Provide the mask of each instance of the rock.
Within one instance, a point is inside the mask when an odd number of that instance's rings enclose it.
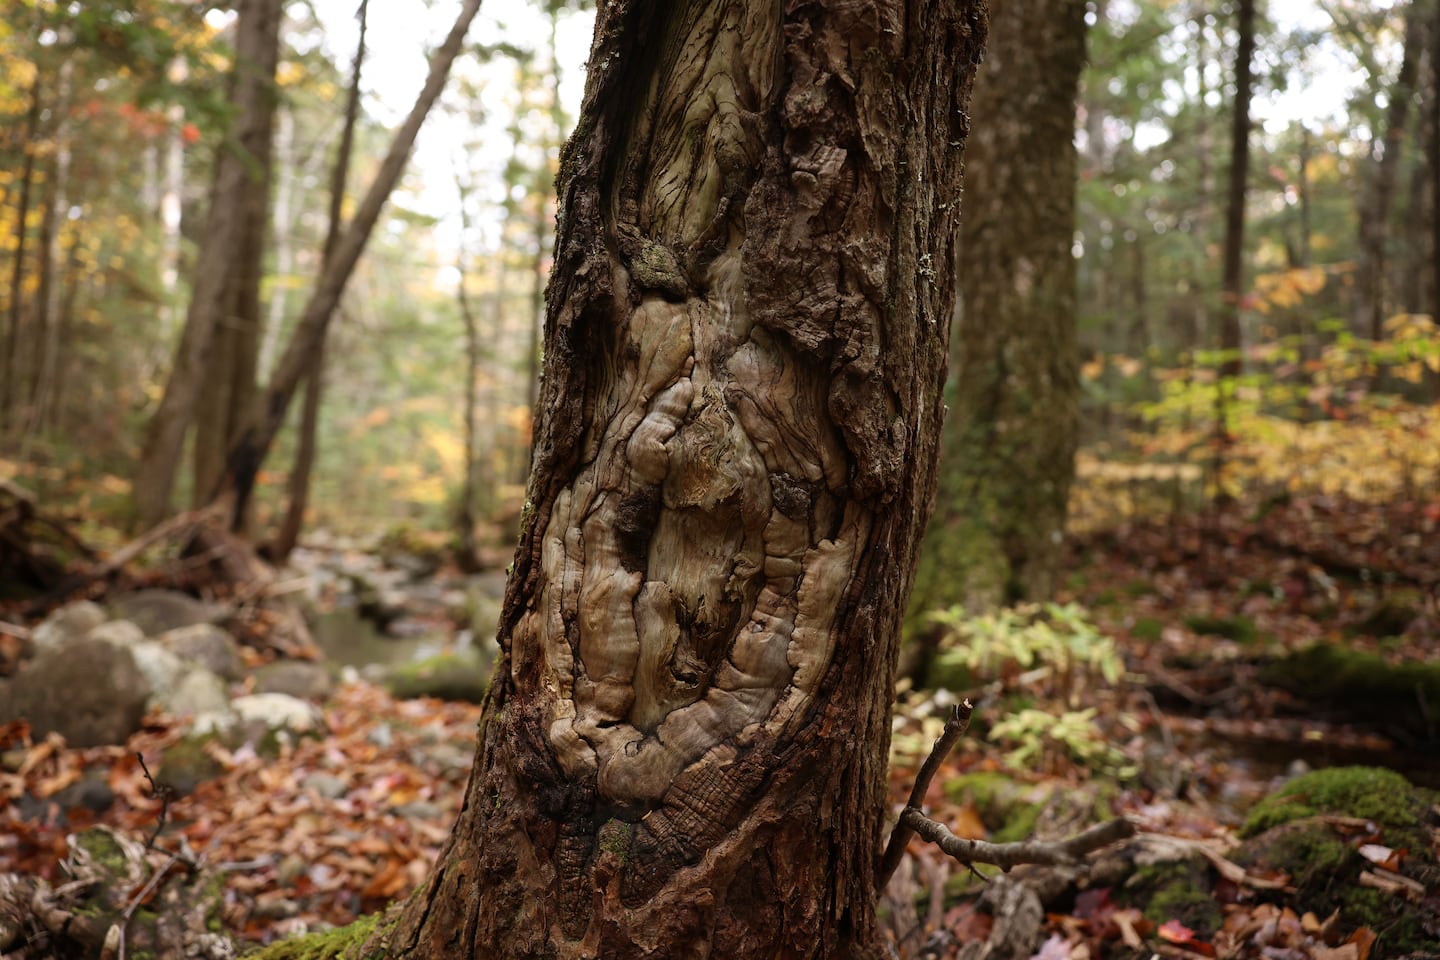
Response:
[[[345,780],[337,776],[321,772],[315,772],[305,777],[301,782],[302,788],[314,790],[322,798],[333,800],[338,799],[349,792],[349,787]]]
[[[180,628],[202,623],[216,623],[226,614],[224,608],[202,602],[186,594],[170,590],[148,589],[112,598],[110,605],[113,617],[132,621],[146,634],[152,636]]]
[[[227,710],[229,703],[227,685],[223,679],[203,667],[193,667],[180,680],[177,686],[158,704],[172,715],[196,717],[216,714]]]
[[[107,617],[101,606],[89,601],[80,601],[63,606],[53,612],[32,630],[31,639],[36,655],[63,645],[69,640],[81,638],[106,621]]]
[[[211,736],[192,733],[164,749],[156,776],[158,781],[168,786],[181,796],[191,794],[200,783],[220,776],[224,770],[223,765],[211,755],[206,748]]]
[[[333,682],[327,669],[322,664],[299,660],[281,660],[265,665],[254,672],[255,691],[260,694],[271,693],[283,694],[302,699],[325,700],[333,691]]]
[[[56,794],[53,799],[60,805],[62,810],[84,808],[98,814],[108,810],[115,802],[115,793],[109,786],[103,774],[90,774]]]
[[[140,725],[152,688],[137,665],[132,650],[87,635],[38,656],[18,678],[10,697],[0,702],[0,722],[21,718],[27,719],[37,740],[54,731],[62,734],[70,747],[89,747],[123,743]]]
[[[145,640],[145,635],[138,625],[128,620],[119,619],[103,623],[93,628],[86,636],[91,639],[98,640],[122,647],[132,647],[141,643]]]
[[[149,682],[153,700],[164,702],[177,685],[186,669],[186,664],[176,655],[158,642],[143,639],[129,647],[137,666]]]
[[[232,682],[242,679],[244,675],[244,663],[237,643],[229,632],[211,623],[201,623],[175,629],[158,635],[155,639],[183,660],[198,664],[224,679]]]
[[[441,654],[419,662],[396,666],[389,671],[384,684],[394,697],[404,699],[423,697],[435,697],[440,699],[478,703],[482,701],[488,688],[491,665],[472,651],[467,653]]]
[[[297,733],[317,732],[323,727],[323,718],[319,709],[307,701],[281,693],[262,693],[237,698],[230,703],[239,723],[248,731],[258,727],[261,733],[267,730],[286,730]]]

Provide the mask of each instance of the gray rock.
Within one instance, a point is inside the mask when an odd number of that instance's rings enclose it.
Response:
[[[132,647],[139,644],[145,640],[145,635],[141,628],[131,621],[118,619],[97,625],[86,636],[91,639],[98,640],[122,647]]]
[[[110,602],[111,612],[114,617],[132,621],[147,635],[153,636],[183,627],[201,623],[213,623],[223,618],[225,612],[224,608],[202,602],[186,594],[171,590],[149,589],[114,597]]]
[[[89,747],[124,743],[139,727],[152,691],[129,648],[86,636],[37,656],[13,685],[12,696],[0,702],[0,722],[21,718],[28,719],[35,737],[40,738],[52,732],[60,733],[71,747]]]
[[[213,673],[229,681],[238,681],[244,677],[244,664],[238,645],[229,632],[213,624],[203,623],[175,629],[161,634],[154,639],[183,660],[201,665]]]
[[[64,606],[54,611],[32,631],[31,640],[37,655],[47,650],[62,646],[70,640],[82,637],[106,621],[107,617],[104,610],[98,605],[89,601],[78,601]]]
[[[60,791],[54,798],[63,810],[85,808],[97,813],[102,813],[114,804],[115,794],[102,774],[90,774]]]
[[[302,788],[312,789],[322,798],[334,800],[345,796],[349,791],[349,787],[345,780],[337,776],[321,772],[316,772],[308,775],[301,782]]]
[[[157,704],[172,715],[198,717],[224,712],[228,707],[228,690],[224,680],[202,667],[194,667],[181,678],[178,684]]]
[[[159,642],[143,639],[129,646],[137,666],[145,676],[152,692],[152,699],[163,704],[179,683],[187,668],[186,663]],[[114,623],[127,623],[122,620]],[[115,624],[105,624],[109,627]]]
[[[333,691],[334,684],[327,669],[322,664],[299,660],[281,660],[263,666],[254,672],[255,689],[258,694],[272,693],[283,694],[302,699],[321,700],[328,698]]]
[[[323,718],[319,709],[307,701],[281,693],[262,693],[235,698],[230,704],[240,723],[248,729],[257,725],[264,730],[287,730],[298,733],[318,732],[323,726]]]

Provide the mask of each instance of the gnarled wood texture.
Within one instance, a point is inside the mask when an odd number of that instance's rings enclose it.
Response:
[[[567,148],[560,183],[563,208],[548,312],[541,422],[527,512],[500,628],[501,655],[462,816],[430,884],[412,900],[389,946],[395,955],[502,957],[819,957],[867,955],[874,947],[873,917],[897,629],[934,486],[968,92],[984,34],[983,4],[963,2],[713,0],[617,2],[601,4],[580,127]]]

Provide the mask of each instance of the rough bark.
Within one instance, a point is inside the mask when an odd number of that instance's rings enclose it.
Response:
[[[410,902],[388,945],[396,957],[847,957],[876,955],[874,910],[895,653],[920,530],[933,499],[969,88],[984,32],[984,5],[967,2],[704,0],[617,0],[600,6],[581,120],[562,160],[557,255],[549,296],[539,428],[524,525],[499,630],[501,652],[463,812],[430,882]]]
[[[978,75],[972,112],[977,124],[966,150],[966,196],[962,220],[961,298],[953,347],[951,411],[946,425],[937,514],[928,531],[912,603],[912,615],[958,603],[977,610],[1021,599],[1048,600],[1055,586],[1076,442],[1079,393],[1077,369],[1075,263],[1072,253],[1077,158],[1073,139],[1079,78],[1085,57],[1085,0],[997,0],[991,4],[991,25],[986,60]]]
[[[1356,270],[1356,293],[1352,326],[1355,334],[1377,341],[1384,339],[1383,322],[1386,316],[1386,295],[1385,286],[1390,215],[1402,146],[1405,136],[1421,51],[1422,31],[1418,28],[1414,2],[1406,5],[1403,19],[1405,36],[1399,70],[1389,92],[1385,119],[1372,140],[1371,151],[1373,166],[1368,190],[1363,193],[1358,220],[1359,243]]]
[[[321,274],[271,379],[228,454],[224,479],[209,499],[227,499],[233,506],[233,521],[238,525],[246,510],[257,473],[281,427],[294,393],[307,371],[313,369],[333,313],[384,206],[407,165],[410,152],[424,120],[443,89],[470,25],[481,7],[481,0],[465,0],[450,33],[431,57],[427,80],[404,123],[398,130],[376,176],[325,263]]]
[[[1222,287],[1222,307],[1219,318],[1219,339],[1222,356],[1220,375],[1232,379],[1240,373],[1242,340],[1240,321],[1240,303],[1243,278],[1242,262],[1244,245],[1245,207],[1248,179],[1250,112],[1252,89],[1252,65],[1255,43],[1255,0],[1237,0],[1237,45],[1234,68],[1234,98],[1232,114],[1231,157],[1227,195]],[[1218,419],[1223,430],[1223,409]],[[1216,394],[1223,401],[1223,389]]]
[[[211,204],[185,324],[161,403],[152,416],[133,485],[136,520],[141,526],[151,527],[167,512],[183,446],[209,366],[217,331],[235,294],[231,279],[234,266],[241,262],[250,194],[267,160],[247,153],[245,144],[269,143],[268,129],[273,115],[274,69],[282,4],[277,0],[244,0],[237,25],[235,78],[231,101],[238,113],[231,141],[218,152]],[[261,139],[260,127],[267,131]]]

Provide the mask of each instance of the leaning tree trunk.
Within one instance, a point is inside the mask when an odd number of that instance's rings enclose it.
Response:
[[[1077,363],[1074,240],[1077,155],[1073,140],[1079,79],[1085,58],[1085,0],[993,0],[986,59],[977,79],[972,113],[978,125],[966,151],[967,183],[959,274],[962,295],[953,348],[954,399],[946,426],[937,516],[928,531],[912,603],[914,614],[959,603],[977,611],[1019,599],[1048,600],[1055,589],[1076,444],[1079,394]]]
[[[546,328],[540,423],[523,529],[499,631],[501,651],[464,809],[434,874],[388,936],[390,955],[413,957],[846,957],[878,955],[874,910],[898,630],[921,529],[933,498],[969,90],[984,34],[984,3],[967,1],[615,0],[600,5],[581,121],[561,164],[561,217]]]

